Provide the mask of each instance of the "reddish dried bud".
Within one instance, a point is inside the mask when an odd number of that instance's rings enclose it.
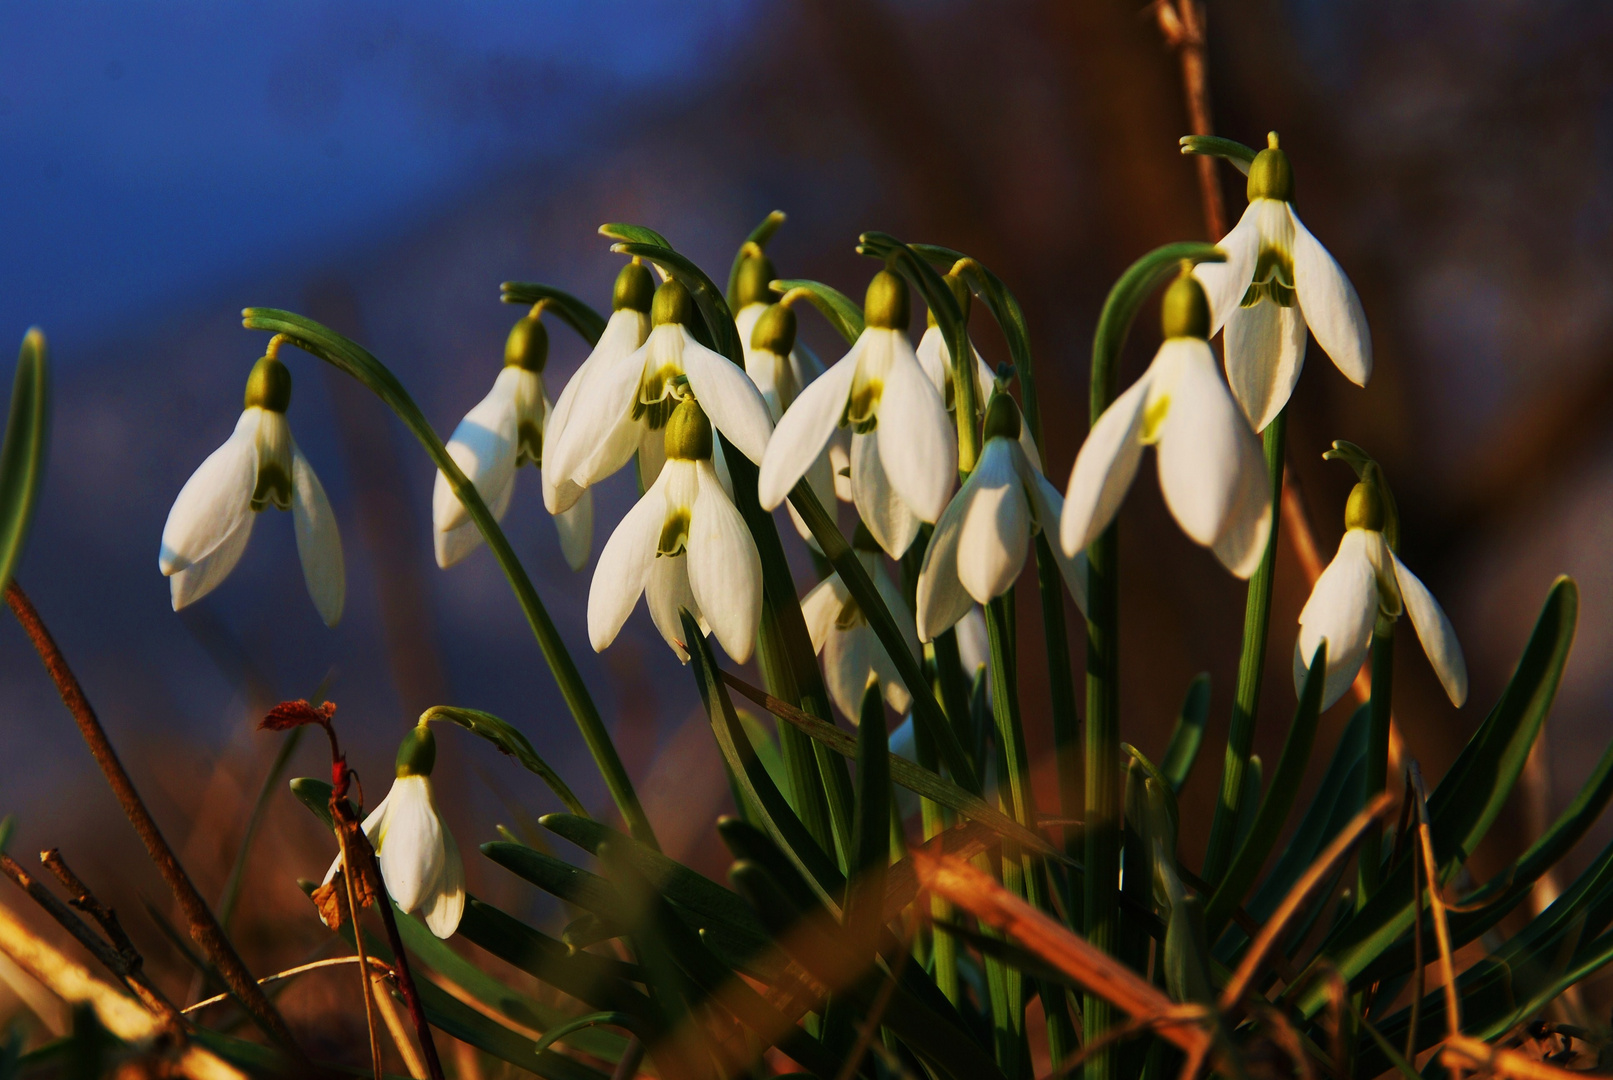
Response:
[[[304,699],[299,700],[282,702],[271,709],[260,723],[259,728],[265,730],[282,731],[310,723],[327,727],[336,710],[335,702],[326,702],[317,708]]]

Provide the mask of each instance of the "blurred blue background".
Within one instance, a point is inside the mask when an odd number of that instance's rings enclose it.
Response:
[[[252,725],[273,701],[309,695],[328,676],[352,758],[379,794],[398,738],[423,706],[445,701],[490,710],[519,725],[590,803],[607,810],[601,786],[509,591],[485,551],[445,574],[431,563],[428,461],[379,403],[313,358],[293,353],[292,430],[331,493],[348,553],[348,613],[335,632],[321,626],[304,592],[288,519],[271,513],[227,584],[177,617],[154,559],[167,508],[190,472],[232,430],[244,377],[265,343],[238,325],[245,305],[298,309],[358,339],[398,372],[443,435],[488,389],[516,310],[498,304],[501,280],[545,280],[604,308],[619,260],[594,230],[608,220],[652,225],[719,279],[744,233],[772,208],[791,214],[771,249],[782,275],[821,278],[858,297],[872,267],[852,250],[861,229],[967,249],[999,272],[1023,299],[1037,345],[1050,474],[1061,488],[1085,430],[1087,351],[1096,310],[1116,273],[1153,244],[1204,235],[1191,165],[1175,152],[1186,122],[1174,59],[1135,4],[1090,2],[672,3],[0,3],[0,340],[43,325],[58,376],[52,458],[36,529],[19,572],[164,822],[210,887],[221,884],[275,743]],[[1333,437],[1360,441],[1383,460],[1405,510],[1405,560],[1447,605],[1474,672],[1472,704],[1452,711],[1407,634],[1396,676],[1397,712],[1411,749],[1437,776],[1495,698],[1555,573],[1576,573],[1585,591],[1580,635],[1532,802],[1498,828],[1502,847],[1536,826],[1602,750],[1613,692],[1613,441],[1612,78],[1613,14],[1596,2],[1423,4],[1259,0],[1211,12],[1212,97],[1219,130],[1251,144],[1276,127],[1295,162],[1300,213],[1355,280],[1372,324],[1379,367],[1366,392],[1347,385],[1316,348],[1295,403],[1290,449],[1326,560],[1338,538],[1348,474],[1319,460]],[[590,572],[569,573],[529,472],[506,525],[677,852],[698,856],[728,795],[691,683],[640,612],[603,657],[590,650],[582,622]],[[1126,508],[1125,737],[1157,752],[1189,677],[1212,671],[1216,741],[1225,730],[1242,615],[1242,588],[1177,534],[1146,476]],[[129,894],[161,896],[25,640],[0,628],[0,809],[20,814],[20,843],[127,860]],[[467,852],[504,823],[558,807],[507,760],[451,732],[441,758],[449,815]],[[266,949],[273,914],[302,909],[291,876],[322,873],[329,840],[282,797],[247,903]],[[1264,715],[1289,714],[1291,629],[1307,590],[1286,555],[1280,569]],[[1035,746],[1048,745],[1038,643],[1023,647]],[[634,495],[625,474],[601,489],[595,552]],[[554,397],[586,349],[556,326],[548,384]],[[518,889],[471,858],[471,888],[519,907]],[[1007,358],[986,315],[976,312],[977,342],[993,363]],[[808,314],[802,333],[829,360],[838,342]],[[1124,378],[1152,352],[1153,328],[1139,327]],[[1185,795],[1208,808],[1216,780],[1205,775]],[[1040,642],[1033,604],[1020,604],[1025,641]],[[1233,214],[1243,207],[1241,179],[1222,173]],[[311,743],[294,771],[324,773]],[[1258,737],[1268,755],[1283,735],[1274,721]]]

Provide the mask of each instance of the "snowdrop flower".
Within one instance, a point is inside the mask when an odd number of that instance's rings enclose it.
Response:
[[[362,828],[376,852],[387,893],[402,911],[419,914],[436,937],[446,939],[456,931],[462,916],[466,895],[463,863],[456,843],[441,815],[430,776],[435,762],[435,739],[428,726],[420,724],[405,737],[396,756],[396,780],[387,795],[363,821]],[[326,885],[332,880],[342,861],[339,855],[323,878]]]
[[[547,358],[548,337],[541,321],[541,304],[511,329],[506,343],[504,367],[489,394],[462,419],[446,446],[449,454],[474,485],[496,520],[502,520],[509,506],[518,469],[525,463],[542,466],[546,429],[552,410],[544,390],[542,372]],[[482,542],[480,531],[452,489],[445,474],[438,472],[433,493],[433,535],[437,565],[446,569],[464,558]],[[572,506],[555,517],[563,555],[574,571],[585,564],[591,544],[593,511],[591,495],[584,490]]]
[[[956,433],[941,396],[920,365],[905,332],[910,310],[906,284],[895,273],[880,271],[869,285],[865,305],[865,329],[845,356],[802,392],[781,420],[763,460],[759,480],[760,503],[767,509],[775,508],[816,461],[838,427],[851,426],[853,433],[850,465],[853,500],[868,529],[886,552],[897,558],[910,546],[922,523],[937,520],[954,485],[957,460]]]
[[[1217,372],[1214,356],[1206,340],[1210,319],[1204,291],[1192,274],[1185,272],[1169,287],[1162,306],[1164,340],[1148,370],[1101,415],[1078,454],[1066,494],[1061,533],[1064,551],[1069,555],[1088,546],[1112,521],[1137,472],[1145,446],[1157,443],[1159,478],[1167,506],[1183,530],[1198,544],[1211,547],[1219,560],[1236,576],[1248,579],[1262,557],[1271,525],[1271,489],[1262,450]]]
[[[638,450],[641,483],[647,488],[654,483],[663,462],[663,430],[687,387],[699,401],[711,424],[748,458],[760,464],[773,426],[765,400],[745,372],[721,355],[698,344],[686,325],[696,316],[694,301],[685,287],[673,279],[656,289],[651,306],[651,330],[641,347],[603,367],[580,387],[563,425],[560,466],[567,481],[581,490],[615,472]]]
[[[838,574],[830,574],[802,599],[802,611],[815,651],[823,657],[827,689],[837,708],[854,724],[859,721],[862,698],[871,679],[879,680],[886,702],[900,714],[908,710],[912,699],[892,660]],[[880,547],[861,523],[852,538],[856,556],[873,581],[885,606],[897,620],[910,653],[917,659],[921,652],[906,603],[882,565]]]
[[[1448,618],[1421,581],[1406,568],[1385,538],[1386,501],[1375,474],[1354,486],[1346,507],[1346,531],[1335,556],[1318,579],[1299,617],[1300,631],[1295,647],[1294,674],[1296,687],[1302,689],[1312,654],[1323,639],[1329,644],[1322,707],[1330,707],[1346,692],[1364,662],[1379,619],[1391,621],[1406,612],[1446,693],[1457,708],[1464,704],[1468,688],[1465,660]]]
[[[1026,454],[1020,443],[1023,426],[1018,408],[1010,396],[1000,392],[991,398],[983,425],[985,444],[978,464],[939,519],[927,549],[917,585],[917,630],[924,642],[956,624],[978,604],[985,604],[1008,591],[1022,570],[1033,535],[1060,522],[1065,502]],[[1051,545],[1062,576],[1080,608],[1085,612],[1086,578],[1084,553],[1066,555],[1060,543]]]
[[[1284,407],[1299,376],[1304,359],[1307,327],[1341,372],[1359,387],[1365,385],[1372,371],[1371,339],[1356,291],[1332,256],[1301,223],[1293,207],[1293,177],[1290,162],[1271,132],[1267,148],[1259,153],[1249,168],[1247,190],[1249,204],[1240,221],[1218,244],[1227,256],[1224,263],[1201,263],[1194,271],[1208,293],[1212,315],[1211,336],[1224,325],[1226,373],[1232,390],[1256,431],[1262,431]]]
[[[576,403],[600,377],[643,345],[650,331],[650,310],[655,287],[649,270],[637,258],[620,270],[613,290],[613,312],[593,350],[568,381],[549,415],[545,431],[546,461],[541,473],[545,506],[552,515],[560,515],[577,503],[589,484],[618,470],[637,450],[636,433],[630,427],[609,433],[569,423]],[[607,433],[616,435],[616,442],[600,437]]]
[[[291,395],[291,373],[277,357],[278,337],[252,370],[247,381],[243,412],[230,438],[203,462],[182,488],[169,513],[161,539],[158,568],[170,579],[172,605],[176,612],[211,592],[227,577],[243,555],[259,512],[271,505],[292,511],[298,550],[307,588],[322,619],[330,627],[339,622],[345,599],[345,571],[338,528],[325,491],[293,439],[285,415]]]
[[[752,537],[712,466],[713,434],[701,404],[685,396],[664,424],[665,464],[655,482],[619,524],[599,557],[590,591],[588,613],[590,640],[597,652],[610,645],[643,593],[655,625],[682,662],[689,660],[678,609],[687,607],[704,633],[712,633],[734,661],[743,663],[750,657],[762,614],[761,562]]]

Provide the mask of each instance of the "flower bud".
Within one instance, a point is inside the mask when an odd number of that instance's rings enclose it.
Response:
[[[1019,409],[1010,395],[999,391],[993,394],[987,407],[983,427],[983,438],[987,441],[993,438],[1001,437],[1017,443],[1021,432],[1021,418]]]
[[[623,267],[616,280],[613,292],[613,311],[628,309],[644,312],[649,312],[655,288],[650,271],[642,263],[634,261]]]
[[[542,373],[546,362],[548,347],[548,336],[541,320],[541,314],[534,312],[524,317],[513,326],[506,340],[505,357],[505,367],[517,366],[531,372]]]
[[[435,738],[428,725],[421,724],[410,730],[400,744],[396,758],[396,776],[429,776],[433,770],[435,762]]]
[[[777,356],[788,356],[794,347],[797,330],[797,318],[792,308],[778,303],[773,303],[763,311],[753,330],[750,344],[753,349],[769,352]]]
[[[972,293],[966,281],[959,275],[949,272],[944,279],[959,309],[963,323],[967,325],[971,309]],[[926,309],[926,327],[938,325],[934,309]]]
[[[735,287],[735,310],[755,303],[770,304],[779,298],[769,285],[776,275],[772,261],[764,254],[760,252],[744,256],[740,264]]]
[[[689,461],[710,459],[712,455],[712,430],[708,419],[698,403],[691,397],[686,397],[674,409],[664,428],[664,445],[666,458]]]
[[[291,393],[291,375],[288,368],[275,357],[266,355],[257,361],[249,374],[244,395],[244,408],[259,407],[282,414],[288,409]]]
[[[1383,495],[1376,483],[1362,481],[1355,485],[1348,499],[1345,512],[1345,529],[1364,529],[1374,531],[1383,531],[1386,516]]]
[[[651,308],[651,321],[653,326],[669,324],[686,324],[692,321],[694,314],[694,303],[687,289],[674,278],[665,282],[655,291]]]
[[[1161,308],[1163,336],[1167,339],[1184,337],[1205,339],[1210,335],[1211,319],[1207,298],[1202,286],[1187,266],[1167,290]]]
[[[1270,132],[1268,136],[1268,148],[1257,154],[1249,169],[1247,183],[1247,197],[1250,202],[1263,198],[1292,202],[1294,185],[1291,164],[1285,152],[1279,148],[1276,132]]]
[[[906,282],[897,274],[887,270],[882,270],[873,277],[868,287],[865,299],[865,324],[869,327],[906,330],[910,318],[909,294]]]

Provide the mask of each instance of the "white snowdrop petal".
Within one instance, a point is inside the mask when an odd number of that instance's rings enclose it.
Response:
[[[253,514],[250,504],[257,477],[258,457],[256,438],[263,411],[257,408],[245,409],[230,437],[204,460],[183,486],[168,515],[160,542],[159,567],[164,575],[172,575],[204,559],[233,535]]]
[[[827,640],[836,630],[836,624],[849,593],[837,574],[831,574],[810,590],[801,602],[802,612],[815,653],[822,653]]]
[[[991,439],[967,485],[968,495],[961,491],[957,501],[966,501],[958,542],[957,573],[966,591],[978,602],[984,604],[1008,591],[1024,566],[1030,535],[1029,507],[1011,455],[1018,446],[1003,439]]]
[[[922,525],[920,519],[896,491],[890,480],[881,457],[881,444],[874,433],[852,436],[851,467],[853,501],[864,523],[883,550],[894,558],[899,558],[911,545]]]
[[[1256,267],[1260,241],[1259,223],[1261,199],[1249,204],[1237,224],[1217,245],[1227,256],[1226,261],[1218,263],[1207,262],[1196,264],[1193,274],[1204,287],[1212,316],[1211,336],[1223,326],[1238,307],[1251,284]]]
[[[927,327],[914,351],[920,366],[935,388],[944,398],[947,375],[946,369],[950,362],[950,350],[946,347],[945,337],[938,324]]]
[[[724,650],[738,663],[745,663],[752,653],[762,613],[762,570],[759,555],[744,521],[723,490],[709,463],[700,463],[700,487],[691,518],[687,558],[689,583],[699,607]]]
[[[1297,308],[1280,306],[1264,298],[1252,307],[1236,309],[1225,323],[1225,366],[1229,385],[1256,433],[1264,430],[1287,403],[1302,370],[1307,341],[1305,322]]]
[[[685,328],[681,362],[691,389],[714,428],[728,438],[740,452],[758,465],[762,462],[773,427],[772,417],[766,401],[745,371],[724,357],[702,346],[691,337]]]
[[[581,570],[586,564],[591,550],[594,510],[591,490],[585,490],[570,508],[554,516],[562,553],[569,567],[574,571]]]
[[[859,339],[847,355],[805,389],[785,413],[772,434],[761,462],[758,494],[762,507],[770,511],[786,498],[795,484],[808,470],[830,440],[845,411],[863,339]]]
[[[1245,418],[1221,381],[1210,346],[1200,339],[1170,339],[1160,347],[1161,362],[1170,354],[1175,374],[1168,387],[1161,384],[1156,394],[1170,396],[1159,431],[1158,469],[1165,501],[1179,525],[1195,542],[1210,547],[1220,535],[1237,494],[1243,460],[1243,441],[1251,437]],[[1150,409],[1160,407],[1151,400]]]
[[[613,641],[645,589],[652,563],[656,560],[656,546],[668,511],[662,484],[658,480],[622,519],[607,542],[599,557],[591,584],[588,603],[588,622],[590,641],[596,651],[601,651]]]
[[[1332,256],[1303,225],[1290,206],[1289,211],[1293,226],[1293,254],[1295,291],[1306,323],[1319,344],[1343,374],[1358,386],[1364,386],[1372,373],[1372,351],[1370,333],[1361,303],[1355,289]]]
[[[378,841],[380,824],[384,819],[386,811],[391,799],[391,790],[361,822],[361,829],[373,847]],[[320,884],[329,884],[341,864],[340,850],[334,859]]]
[[[257,514],[249,512],[232,534],[206,556],[183,569],[175,572],[169,578],[173,611],[178,611],[208,594],[224,581],[239,561],[246,548]]]
[[[1140,438],[1153,368],[1117,398],[1101,415],[1078,452],[1066,492],[1060,530],[1060,542],[1067,555],[1085,549],[1112,522],[1135,476],[1144,448]]]
[[[934,522],[943,510],[955,484],[957,468],[956,431],[941,398],[920,367],[904,334],[889,330],[891,355],[878,408],[878,425],[874,434],[879,442],[880,457],[893,489],[921,521]]]
[[[336,519],[321,483],[300,450],[293,444],[292,507],[296,540],[306,585],[316,607],[327,626],[335,626],[340,619],[345,603],[345,569],[342,546]]]
[[[1419,579],[1407,569],[1402,561],[1391,552],[1394,572],[1407,613],[1429,660],[1453,705],[1460,707],[1465,703],[1468,687],[1468,676],[1463,653],[1452,626],[1442,608]]]
[[[1064,499],[1039,470],[1032,468],[1024,478],[1031,500],[1035,530],[1046,530],[1049,550],[1079,611],[1085,616],[1087,609],[1087,559],[1084,549],[1078,550],[1072,555],[1066,554],[1057,534],[1062,515]]]
[[[1258,444],[1252,437],[1244,441],[1237,492],[1220,534],[1211,547],[1224,566],[1237,577],[1247,580],[1258,567],[1264,555],[1272,524],[1271,488],[1264,455]]]
[[[695,616],[703,635],[710,631],[692,591],[687,571],[687,556],[663,556],[655,559],[650,569],[645,587],[645,594],[652,621],[666,642],[671,646],[681,662],[687,662],[689,658],[679,609],[686,609]]]
[[[378,853],[382,874],[388,893],[401,909],[412,912],[419,908],[428,888],[438,877],[444,861],[443,828],[437,814],[428,777],[403,775],[395,780],[387,813],[382,822]]]
[[[861,701],[873,668],[873,653],[878,647],[874,634],[867,626],[858,626],[849,630],[833,634],[826,644],[823,656],[826,686],[833,702],[843,715],[854,724],[859,721]]]
[[[591,380],[607,369],[612,362],[636,351],[646,339],[650,327],[648,314],[627,308],[613,312],[593,349],[567,382],[549,413],[545,428],[545,466],[552,464],[552,447],[563,438],[578,396]]]
[[[647,491],[652,487],[663,472],[666,461],[664,431],[652,430],[640,424],[637,429],[636,460],[640,490]],[[713,456],[720,458],[722,453],[720,440],[713,440]]]
[[[956,624],[973,608],[974,602],[960,580],[958,568],[960,538],[972,491],[967,483],[943,513],[930,538],[916,588],[917,630],[920,641],[928,642]]]
[[[832,514],[836,498],[835,481],[830,454],[826,449],[806,472],[805,478],[822,506]],[[821,553],[821,549],[806,523],[792,503],[787,501],[785,505],[798,533],[814,552]]]
[[[465,879],[463,863],[457,844],[445,823],[441,831],[444,852],[442,866],[433,890],[423,903],[421,914],[428,928],[440,939],[448,939],[456,931],[462,917],[466,898]]]
[[[961,662],[965,675],[972,680],[980,669],[989,667],[990,654],[989,647],[989,636],[983,610],[974,606],[955,626],[956,636]]]
[[[449,455],[486,501],[491,503],[494,493],[507,484],[515,471],[517,419],[517,383],[510,374],[530,374],[509,366],[502,370],[492,389],[459,423],[446,446]],[[433,493],[433,526],[438,531],[449,531],[468,520],[468,512],[452,490],[444,474],[439,471]]]
[[[852,503],[854,498],[851,476],[851,448],[853,433],[848,427],[836,430],[831,436],[826,450],[834,480],[835,497],[841,502]],[[825,502],[826,508],[831,505]]]
[[[569,507],[586,484],[574,482],[578,474],[598,473],[608,475],[625,464],[636,442],[635,426],[627,416],[642,366],[642,357],[636,370],[626,360],[638,352],[649,334],[648,314],[625,309],[613,313],[593,350],[565,386],[546,423],[543,470],[545,507],[554,515]]]
[[[1323,638],[1328,641],[1328,669],[1322,704],[1324,710],[1336,702],[1349,688],[1366,657],[1378,609],[1378,589],[1368,547],[1377,537],[1363,530],[1348,529],[1334,557],[1318,579],[1300,615],[1295,658],[1295,690],[1300,694],[1311,655]]]

